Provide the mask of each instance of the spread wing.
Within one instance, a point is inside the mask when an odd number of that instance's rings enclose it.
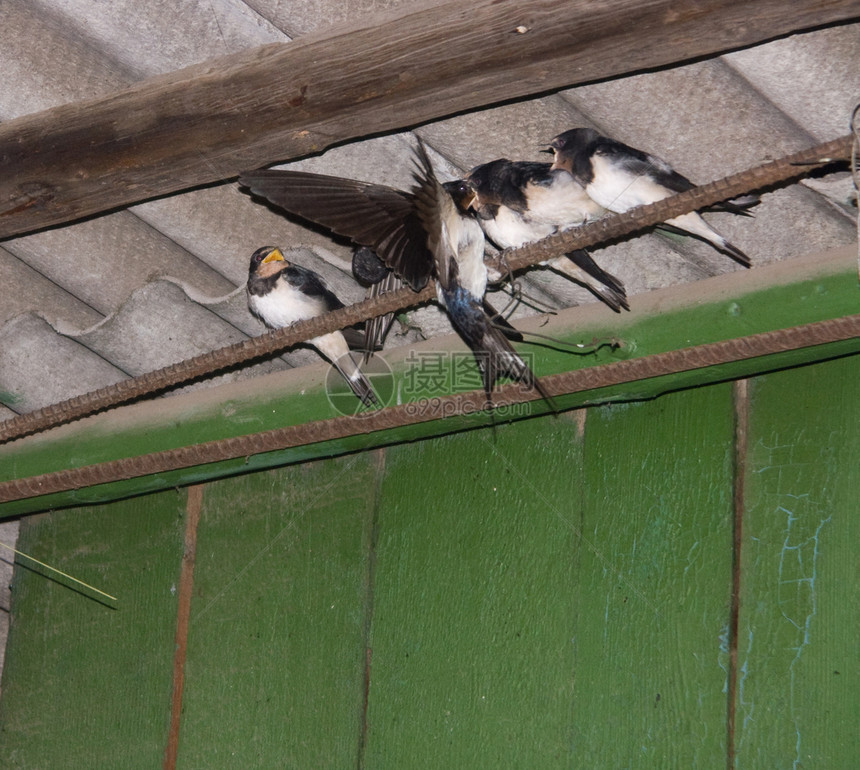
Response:
[[[459,276],[456,250],[457,246],[457,239],[451,229],[456,227],[459,215],[452,199],[437,179],[423,144],[419,141],[416,151],[416,169],[414,176],[416,183],[414,195],[415,209],[426,238],[427,248],[432,257],[437,279],[445,290],[452,289]]]
[[[426,247],[426,236],[416,211],[412,194],[386,186],[331,176],[288,170],[258,170],[243,173],[238,182],[255,194],[290,213],[325,227],[362,245],[372,248],[382,260],[416,291],[424,287],[433,270],[432,258]]]

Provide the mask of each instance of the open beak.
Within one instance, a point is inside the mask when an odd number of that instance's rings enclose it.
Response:
[[[449,192],[457,207],[464,212],[472,208],[477,208],[477,193],[471,185],[465,180],[459,180],[448,188]]]
[[[277,248],[273,248],[269,253],[262,261],[263,264],[275,261],[286,261],[281,251]]]

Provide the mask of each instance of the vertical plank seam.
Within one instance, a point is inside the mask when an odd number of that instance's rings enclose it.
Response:
[[[196,559],[197,531],[202,507],[203,485],[196,485],[188,488],[188,494],[186,506],[186,524],[179,586],[174,658],[170,724],[163,766],[164,770],[175,770],[178,754],[185,666],[195,563]]]
[[[359,728],[357,759],[357,770],[363,770],[365,763],[365,751],[367,742],[368,722],[368,711],[370,691],[372,656],[372,649],[370,641],[373,618],[377,543],[382,481],[385,475],[386,449],[382,448],[377,451],[377,464],[373,503],[371,510],[371,522],[368,546],[368,560],[366,578],[365,611],[365,624],[363,634],[364,658],[364,667],[362,685],[362,698]]]
[[[747,462],[749,415],[749,380],[743,379],[733,382],[734,437],[733,482],[732,577],[731,600],[729,624],[729,663],[727,689],[726,752],[727,770],[734,770],[736,762],[736,718],[738,694],[738,640],[740,616],[742,565],[741,552],[743,536],[743,524],[745,505],[745,473]]]
[[[589,419],[594,419],[592,416],[594,412],[591,408],[582,407],[571,412],[574,422],[574,440],[579,440],[582,447],[580,457],[579,510],[575,538],[576,546],[570,555],[571,560],[576,560],[575,567],[578,573],[575,583],[580,584],[582,571],[581,566],[582,558],[581,553],[583,542],[582,534],[585,526],[585,514],[587,502],[587,490],[585,481],[588,458],[588,452],[586,438]],[[577,707],[576,699],[577,687],[577,669],[579,646],[579,635],[578,630],[581,617],[581,603],[576,601],[572,619],[575,630],[572,637],[573,653],[573,664],[571,672],[570,706],[569,711],[570,722],[568,739],[571,746],[575,745],[576,741]]]

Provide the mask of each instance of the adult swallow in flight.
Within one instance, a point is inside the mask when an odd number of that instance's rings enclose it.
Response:
[[[403,282],[395,272],[386,266],[373,250],[365,246],[354,249],[352,261],[352,272],[358,282],[369,287],[369,298],[374,298],[399,289],[403,286]],[[396,313],[391,313],[369,319],[365,322],[365,362],[370,359],[373,353],[381,348],[393,322]],[[490,304],[485,295],[483,305],[494,325],[498,326],[509,340],[521,342],[524,337]],[[455,183],[444,183],[443,187],[450,186]]]
[[[560,134],[553,139],[549,146],[554,155],[553,169],[566,169],[584,187],[589,196],[601,206],[618,214],[640,205],[651,203],[695,187],[691,181],[677,172],[664,160],[604,136],[589,128],[576,128]],[[709,226],[698,213],[692,212],[666,221],[666,224],[682,232],[705,240],[746,267],[751,264],[748,256]],[[720,205],[720,209],[746,215],[744,207],[729,202]]]
[[[433,259],[438,299],[447,310],[454,326],[475,354],[488,402],[492,404],[491,393],[496,382],[502,376],[511,377],[536,390],[552,405],[551,400],[540,385],[530,368],[514,349],[502,331],[485,311],[483,302],[487,276],[483,260],[484,234],[476,219],[468,213],[475,196],[474,190],[462,180],[443,185],[437,179],[423,145],[418,143],[418,168],[414,191],[416,211],[426,234],[426,242]]]
[[[415,291],[420,291],[431,277],[437,278],[437,297],[446,308],[456,329],[476,354],[488,395],[498,377],[507,374],[532,386],[537,380],[482,308],[487,284],[487,270],[483,260],[484,234],[468,208],[474,193],[463,180],[439,184],[423,146],[419,144],[417,151],[416,185],[411,192],[361,181],[297,171],[264,170],[242,173],[239,184],[286,211],[323,226],[373,251],[386,266]]]
[[[270,328],[282,328],[344,307],[318,274],[301,266],[287,262],[279,248],[263,247],[254,252],[251,258],[247,288],[249,308]],[[357,397],[367,406],[379,405],[379,401],[370,383],[352,359],[344,334],[340,330],[307,340],[337,368]]]
[[[603,211],[588,195],[572,175],[561,169],[552,170],[549,163],[499,159],[474,167],[465,178],[477,195],[471,204],[486,235],[500,248],[515,248],[577,225],[600,215]],[[629,309],[623,283],[598,266],[585,250],[577,250],[566,255],[541,263],[555,269],[587,287],[614,310]]]

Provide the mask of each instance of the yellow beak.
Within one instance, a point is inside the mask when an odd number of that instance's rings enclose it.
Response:
[[[263,264],[275,261],[286,261],[282,253],[278,248],[273,248],[269,253],[262,261]]]

